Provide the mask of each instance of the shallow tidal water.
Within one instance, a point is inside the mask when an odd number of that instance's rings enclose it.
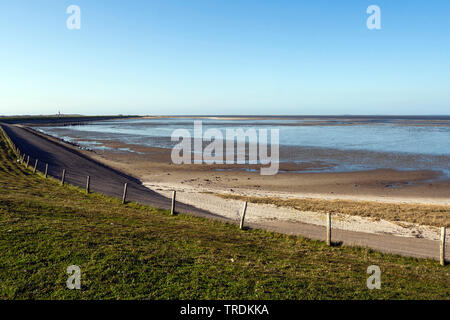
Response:
[[[39,127],[39,131],[94,149],[107,149],[101,142],[107,140],[153,147],[171,148],[177,143],[170,140],[172,133],[177,129],[189,130],[191,136],[194,136],[194,120],[201,120],[203,133],[209,129],[219,129],[225,138],[227,128],[234,129],[238,128],[247,129],[278,129],[280,148],[280,162],[291,162],[298,163],[321,162],[321,166],[310,168],[306,171],[349,171],[385,168],[404,170],[433,170],[442,172],[448,176],[450,172],[450,119],[416,119],[397,119],[377,117],[356,119],[334,118],[287,118],[271,119],[240,118],[236,119],[224,118],[197,119],[193,118],[163,118],[115,120],[94,122],[84,125],[49,127]]]

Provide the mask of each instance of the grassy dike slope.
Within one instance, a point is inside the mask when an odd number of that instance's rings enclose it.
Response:
[[[369,249],[346,247],[327,247],[324,243],[296,237],[255,230],[241,231],[235,226],[184,215],[172,216],[166,211],[133,204],[122,205],[119,200],[95,194],[87,195],[80,189],[69,186],[60,186],[57,181],[32,174],[17,164],[4,139],[0,136],[0,299],[263,299],[381,299],[385,298],[446,299],[450,298],[450,268],[441,266],[436,261],[407,258],[373,252]],[[368,290],[366,286],[366,268],[374,264],[380,266],[382,273],[382,290]],[[74,264],[81,267],[82,290],[67,290],[65,283],[67,279],[66,268]]]

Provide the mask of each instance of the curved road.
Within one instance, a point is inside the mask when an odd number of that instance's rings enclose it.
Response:
[[[49,175],[61,179],[62,169],[66,169],[65,179],[68,183],[85,188],[86,176],[89,175],[91,180],[90,187],[92,191],[115,197],[122,198],[124,183],[128,183],[127,200],[141,203],[164,209],[170,209],[171,200],[143,186],[139,180],[104,165],[98,162],[39,133],[26,127],[16,125],[0,124],[17,147],[24,153],[30,156],[30,165],[34,165],[35,159],[39,159],[38,170],[43,172],[45,168],[45,163],[49,163]],[[381,252],[398,254],[411,257],[439,259],[439,242],[420,238],[398,237],[390,235],[374,234],[333,229],[332,236],[334,242],[349,245],[367,246]],[[248,225],[253,228],[258,228],[288,234],[298,235],[317,240],[325,240],[325,228],[320,226],[286,221],[266,221]],[[219,215],[188,205],[177,202],[176,211],[233,223],[236,222]],[[450,257],[450,246],[446,246],[446,258]]]
[[[37,171],[45,172],[45,164],[48,163],[48,174],[54,178],[61,179],[62,175],[62,169],[66,169],[65,178],[65,182],[74,185],[85,188],[87,176],[90,176],[90,191],[96,192],[122,199],[124,184],[128,182],[127,191],[127,201],[131,201],[151,205],[158,208],[165,209],[171,209],[171,200],[143,186],[139,180],[109,167],[98,162],[73,149],[47,138],[42,134],[26,127],[15,125],[2,124],[3,128],[13,142],[20,151],[30,157],[29,163],[30,167],[34,166],[35,159],[38,159]],[[198,216],[214,216],[219,219],[226,220],[225,218],[214,215],[206,211],[187,205],[177,202],[176,207],[176,211],[185,213],[194,214]]]

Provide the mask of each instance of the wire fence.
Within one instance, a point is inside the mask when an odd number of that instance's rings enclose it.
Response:
[[[8,145],[17,157],[17,163],[34,174],[41,173],[44,178],[51,177],[58,180],[62,186],[66,183],[66,170],[64,167],[61,171],[61,175],[51,175],[50,172],[51,166],[47,163],[42,162],[37,158],[32,158],[20,150],[14,143],[2,127],[0,125],[1,132]],[[446,227],[441,227],[440,231],[439,261],[443,267],[446,263]],[[325,241],[329,246],[333,246],[332,231],[332,217],[331,213],[327,213],[326,218],[326,229],[324,233],[325,237]],[[245,220],[248,204],[246,200],[242,206],[238,221],[240,230],[245,230],[249,227],[245,227]],[[128,194],[129,186],[127,182],[124,182],[121,194],[122,204],[126,204],[128,202],[127,198]],[[171,208],[170,206],[171,215],[175,215],[177,213],[176,208],[176,190],[172,191]],[[87,175],[82,179],[85,179],[85,191],[87,194],[91,193],[91,176]],[[81,176],[79,174],[78,181],[80,181]],[[116,194],[117,197],[120,193],[119,191]],[[117,186],[117,190],[122,187]],[[79,188],[80,183],[77,183]]]

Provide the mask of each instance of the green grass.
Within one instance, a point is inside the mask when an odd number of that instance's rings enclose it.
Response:
[[[256,230],[240,231],[236,226],[184,215],[170,216],[169,212],[135,204],[121,205],[120,200],[94,194],[87,195],[80,189],[70,186],[60,186],[57,181],[32,174],[15,163],[15,158],[1,137],[0,149],[0,298],[5,299],[448,299],[450,295],[450,268],[442,267],[436,261],[407,258],[378,253],[368,249],[349,247],[327,247],[324,243],[297,237]],[[382,290],[368,290],[366,286],[367,267],[374,264],[380,266],[382,273]],[[67,279],[66,268],[74,264],[81,267],[82,290],[67,290],[65,283]]]

